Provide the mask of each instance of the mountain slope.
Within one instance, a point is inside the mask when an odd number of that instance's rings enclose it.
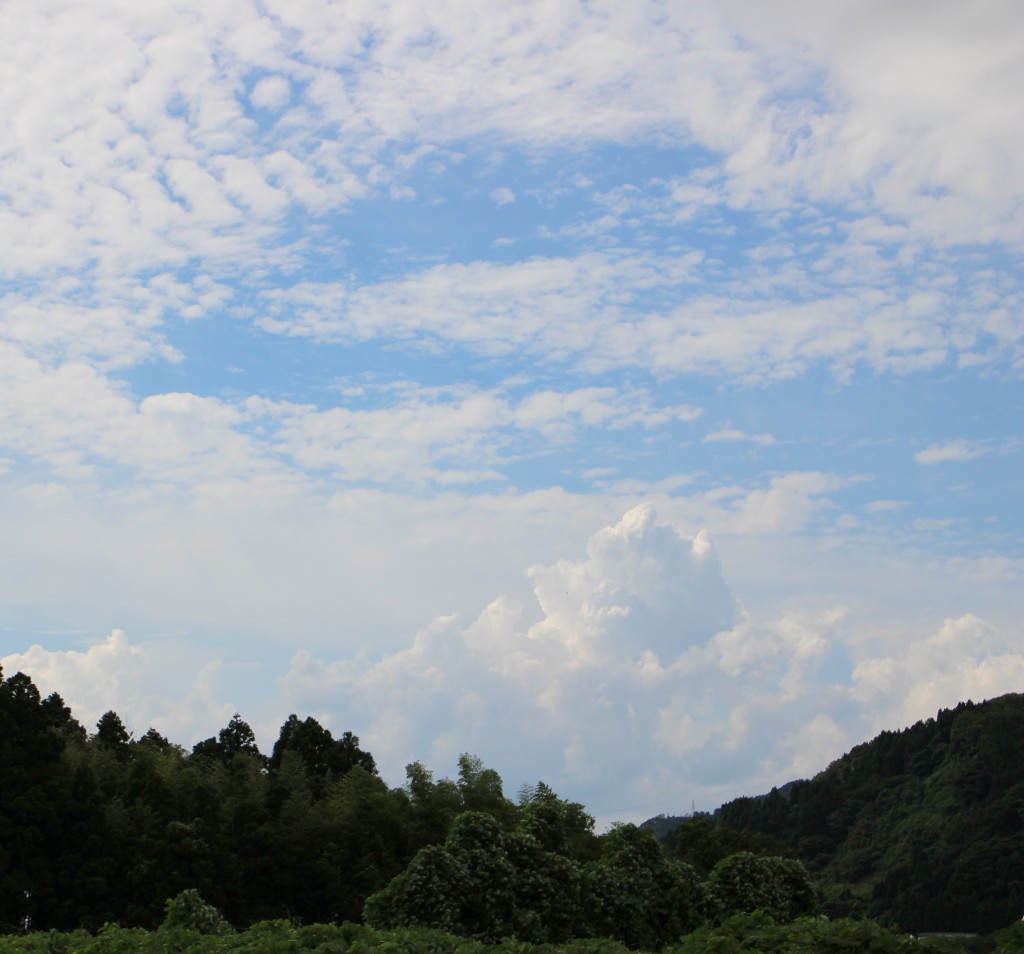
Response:
[[[1011,694],[979,704],[966,702],[900,732],[886,732],[849,752],[811,780],[799,781],[761,797],[737,799],[722,806],[715,815],[719,825],[772,835],[795,850],[816,879],[831,914],[864,915],[911,931],[946,930],[988,932],[1020,918],[1024,910],[1024,694]]]

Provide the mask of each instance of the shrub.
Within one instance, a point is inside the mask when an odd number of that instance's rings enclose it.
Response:
[[[160,928],[165,930],[182,929],[203,934],[222,935],[234,932],[233,928],[224,918],[218,909],[204,901],[196,889],[186,889],[174,898],[167,901],[165,906],[166,916]]]

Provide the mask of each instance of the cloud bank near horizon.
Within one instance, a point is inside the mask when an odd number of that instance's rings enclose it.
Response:
[[[542,779],[581,798],[604,822],[681,810],[697,800],[705,810],[739,794],[754,794],[821,770],[837,755],[885,728],[901,728],[965,698],[979,700],[1019,689],[1024,676],[1019,632],[999,632],[975,615],[947,618],[905,644],[864,652],[849,611],[841,605],[769,619],[752,618],[731,593],[713,543],[704,531],[693,538],[660,520],[652,506],[642,504],[591,536],[583,557],[529,567],[533,605],[499,596],[467,624],[452,616],[440,616],[418,631],[408,644],[383,655],[331,659],[302,649],[294,654],[259,709],[313,715],[338,731],[355,728],[392,785],[402,784],[404,764],[420,760],[439,774],[448,774],[461,752],[473,752],[502,771],[510,796],[520,785]],[[24,670],[45,690],[61,691],[77,715],[94,723],[113,697],[122,701],[121,716],[140,734],[149,724],[184,743],[227,723],[234,711],[215,686],[222,660],[176,662],[160,646],[135,643],[119,630],[83,651],[52,652],[38,646],[0,659],[6,674]],[[266,751],[277,736],[270,720],[256,724]]]

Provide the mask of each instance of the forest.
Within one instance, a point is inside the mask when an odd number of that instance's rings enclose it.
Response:
[[[238,714],[219,733],[187,750],[150,729],[136,739],[113,711],[88,732],[56,694],[44,698],[28,676],[0,674],[0,927],[6,951],[141,950],[167,942],[171,929],[210,936],[221,951],[233,950],[262,925],[261,951],[273,936],[290,950],[329,943],[339,953],[348,944],[410,944],[426,954],[459,937],[480,946],[590,944],[637,950],[705,949],[739,950],[755,934],[762,949],[798,950],[797,935],[809,944],[824,931],[843,934],[855,950],[894,950],[907,930],[1003,930],[1024,913],[1021,889],[1024,697],[1014,696],[940,712],[937,718],[858,747],[811,780],[727,804],[712,816],[654,820],[648,826],[620,825],[599,836],[584,806],[561,798],[540,780],[507,798],[499,775],[473,754],[459,757],[457,779],[438,778],[420,762],[407,765],[405,785],[391,789],[379,778],[373,757],[349,731],[336,738],[313,718],[288,717],[269,755],[260,752],[251,729]],[[1012,930],[1000,949],[1016,950]]]
[[[965,702],[901,731],[887,731],[847,753],[811,780],[796,781],[761,798],[740,798],[720,807],[714,819],[722,828],[758,832],[781,840],[804,862],[822,896],[824,910],[830,914],[868,917],[913,930],[990,932],[1024,915],[1024,694],[1010,694],[979,704]]]

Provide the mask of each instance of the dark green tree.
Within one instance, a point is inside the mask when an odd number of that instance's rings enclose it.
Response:
[[[117,713],[111,710],[106,712],[98,721],[95,734],[93,738],[97,746],[106,749],[122,759],[128,758],[130,751],[131,734],[124,725]]]
[[[316,799],[324,796],[328,783],[343,776],[354,768],[359,767],[371,775],[377,775],[377,768],[372,755],[360,748],[358,737],[347,730],[338,740],[315,719],[308,717],[302,721],[292,713],[282,726],[268,763],[271,773],[277,773],[287,752],[295,753],[299,757],[304,771],[311,780],[311,791]]]
[[[745,851],[760,856],[794,857],[794,852],[778,839],[758,832],[742,831],[725,826],[708,814],[697,814],[682,821],[664,837],[663,843],[672,857],[690,864],[703,875],[708,875],[717,863],[730,855]]]
[[[590,935],[614,937],[632,948],[658,949],[674,942],[704,921],[707,904],[705,889],[700,878],[691,866],[668,858],[650,830],[630,824],[617,826],[604,837],[600,858],[583,867],[583,897],[584,913]]]
[[[545,783],[540,782],[532,786],[525,786],[520,790],[518,800],[518,825],[521,830],[530,834],[537,839],[545,850],[582,862],[596,859],[600,853],[600,841],[594,833],[594,819],[580,803],[563,800]]]
[[[725,858],[716,864],[708,880],[712,911],[720,918],[761,910],[781,924],[816,912],[817,906],[813,885],[801,863],[795,859],[755,855],[749,852],[739,852]]]

